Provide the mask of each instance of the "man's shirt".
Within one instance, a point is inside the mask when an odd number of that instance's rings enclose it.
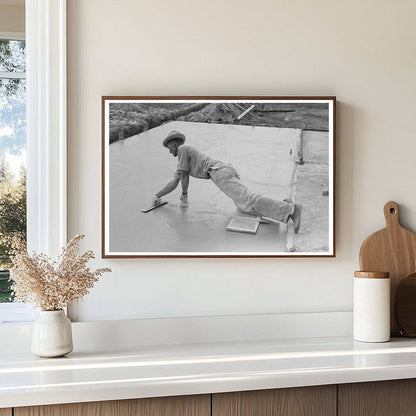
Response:
[[[208,170],[213,166],[222,164],[222,163],[206,155],[198,150],[192,146],[186,145],[181,145],[178,149],[178,160],[177,171],[187,171],[192,177],[204,179],[208,179],[210,178]]]

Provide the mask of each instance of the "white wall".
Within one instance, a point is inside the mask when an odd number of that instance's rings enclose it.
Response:
[[[402,206],[401,223],[416,231],[415,158],[416,72],[415,26],[416,5],[415,1],[353,0],[346,2],[323,0],[227,0],[178,0],[171,2],[160,0],[68,0],[69,174],[69,237],[81,231],[87,235],[85,246],[100,254],[100,152],[101,134],[100,95],[336,95],[338,99],[337,180],[337,259],[137,259],[97,260],[94,264],[114,268],[72,312],[74,318],[81,320],[119,319],[152,317],[351,310],[352,272],[358,268],[358,253],[361,242],[370,233],[384,226],[383,204],[392,198]]]

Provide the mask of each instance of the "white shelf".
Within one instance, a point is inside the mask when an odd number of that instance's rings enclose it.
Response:
[[[397,338],[388,343],[370,344],[354,342],[348,337],[321,338],[227,342],[217,342],[179,345],[143,346],[121,350],[75,352],[63,359],[39,359],[28,353],[0,354],[0,407],[5,407],[136,398],[278,388],[410,378],[416,377],[416,340]]]

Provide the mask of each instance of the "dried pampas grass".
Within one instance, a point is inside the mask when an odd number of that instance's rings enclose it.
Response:
[[[106,272],[112,272],[110,268],[103,268],[92,271],[87,267],[87,262],[94,257],[93,251],[88,251],[79,255],[80,242],[85,235],[76,235],[63,249],[58,261],[54,261],[44,254],[35,254],[29,255],[24,247],[17,248],[12,259],[13,266],[10,270],[10,278],[13,282],[12,289],[15,294],[15,301],[35,304],[42,310],[48,311],[59,310],[69,305],[71,301],[80,299],[87,294],[102,274]]]

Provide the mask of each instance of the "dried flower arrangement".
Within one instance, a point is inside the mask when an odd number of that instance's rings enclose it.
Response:
[[[87,262],[94,257],[93,251],[88,251],[79,255],[80,242],[85,235],[76,235],[63,249],[58,261],[54,261],[44,254],[35,254],[29,255],[26,248],[21,247],[16,249],[12,260],[13,266],[10,271],[10,278],[13,282],[12,289],[15,293],[15,301],[36,304],[41,310],[50,311],[56,311],[68,306],[70,302],[81,298],[86,295],[103,273],[112,271],[108,268],[103,268],[92,271],[87,266]]]

